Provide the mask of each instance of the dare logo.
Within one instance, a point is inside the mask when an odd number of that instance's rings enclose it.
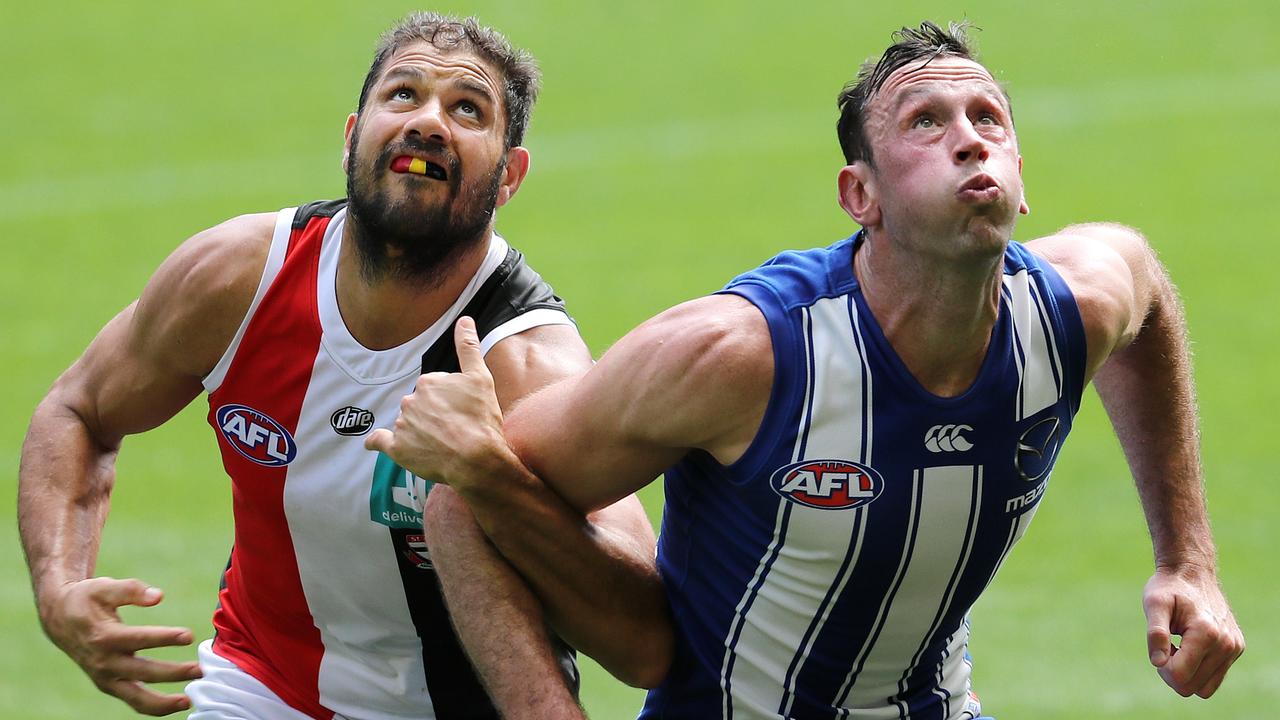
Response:
[[[825,459],[801,461],[776,470],[771,477],[771,485],[777,493],[790,501],[806,506],[826,510],[841,510],[863,506],[875,500],[883,489],[884,483],[879,473],[872,468],[848,460]]]
[[[346,406],[332,413],[330,420],[332,429],[341,436],[358,436],[366,434],[372,427],[375,421],[373,413],[367,410],[352,406]]]
[[[219,408],[216,413],[217,425],[229,444],[242,456],[260,465],[271,467],[288,465],[297,455],[297,448],[294,440],[288,431],[272,418],[245,405],[231,404]]]

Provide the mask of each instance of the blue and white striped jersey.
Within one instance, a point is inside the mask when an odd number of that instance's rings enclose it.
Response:
[[[785,253],[732,281],[723,292],[741,295],[762,310],[770,328],[777,371],[762,428],[743,457],[728,468],[697,451],[668,472],[658,562],[671,597],[678,633],[677,659],[665,683],[650,693],[640,718],[859,718],[961,719],[981,714],[970,688],[967,613],[1033,517],[1082,394],[1086,347],[1074,297],[1052,267],[1015,243],[1005,253],[1000,309],[987,356],[972,387],[957,398],[934,397],[914,379],[883,335],[851,270],[859,234],[826,248]]]

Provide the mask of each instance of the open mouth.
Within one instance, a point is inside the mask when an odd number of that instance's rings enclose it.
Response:
[[[395,158],[391,164],[391,171],[419,175],[442,181],[447,180],[447,172],[441,165],[416,157],[404,155]]]

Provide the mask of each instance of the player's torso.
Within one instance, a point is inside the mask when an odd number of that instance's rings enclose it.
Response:
[[[827,718],[848,707],[847,718],[962,717],[969,704],[966,613],[1030,521],[1048,480],[1048,471],[1068,429],[1078,393],[1065,368],[1060,331],[1054,329],[1034,281],[1025,272],[1008,274],[988,357],[973,387],[957,399],[932,397],[911,377],[883,336],[857,290],[804,301],[788,310],[795,353],[778,356],[779,378],[761,436],[738,465],[727,469],[696,455],[668,474],[667,509],[660,544],[660,562],[684,638],[677,669],[649,703],[678,717],[706,716]]]
[[[423,542],[422,509],[431,483],[404,471],[382,455],[363,448],[368,431],[395,421],[401,398],[412,391],[426,352],[448,341],[455,318],[509,254],[505,242],[495,236],[482,267],[455,307],[413,341],[386,351],[366,350],[349,334],[338,310],[333,281],[345,212],[331,207],[276,230],[288,233],[287,248],[272,247],[276,273],[222,365],[211,375],[210,416],[234,490],[235,544],[215,617],[215,651],[257,677],[296,707],[316,717],[383,718],[480,717],[495,716],[453,634]]]

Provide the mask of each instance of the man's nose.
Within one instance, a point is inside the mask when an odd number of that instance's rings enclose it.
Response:
[[[405,124],[405,135],[414,135],[446,145],[451,139],[451,133],[446,118],[445,110],[439,101],[432,99],[414,111]]]
[[[953,130],[957,135],[954,152],[955,162],[959,164],[967,163],[975,159],[981,163],[988,159],[990,151],[986,141],[977,131],[973,124],[966,118],[953,125]]]

